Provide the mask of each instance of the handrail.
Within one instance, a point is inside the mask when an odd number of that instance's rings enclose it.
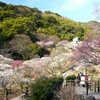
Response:
[[[95,92],[100,92],[100,80],[85,80],[86,94],[87,95],[88,95],[88,91],[89,89]],[[76,86],[77,85],[77,81],[75,80],[66,80],[66,85],[68,85],[68,84]]]

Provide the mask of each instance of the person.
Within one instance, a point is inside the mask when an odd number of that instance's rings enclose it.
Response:
[[[83,74],[82,72],[79,73],[81,77]]]
[[[80,84],[84,87],[85,87],[85,77],[82,73],[81,80]]]
[[[88,75],[86,73],[85,77],[85,81],[88,81]]]
[[[85,76],[85,83],[87,90],[89,88],[88,77],[87,73]]]
[[[29,95],[29,90],[27,86],[26,89],[25,95],[27,95],[25,96]]]
[[[78,72],[77,78],[76,76],[78,86],[80,86],[81,77],[79,73]]]

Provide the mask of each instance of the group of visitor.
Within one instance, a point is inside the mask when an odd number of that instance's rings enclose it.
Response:
[[[84,87],[85,87],[86,83],[88,80],[88,75],[86,73],[85,75],[82,73],[78,73],[78,75],[76,77],[78,86],[80,86],[80,85]]]

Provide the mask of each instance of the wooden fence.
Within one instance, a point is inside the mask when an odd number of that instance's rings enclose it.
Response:
[[[100,92],[100,80],[88,80],[90,81],[85,81],[86,95],[88,95],[88,90],[90,90],[96,92]],[[77,81],[75,80],[66,80],[66,85],[72,85],[77,86]]]

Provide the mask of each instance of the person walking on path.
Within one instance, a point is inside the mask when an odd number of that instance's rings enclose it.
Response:
[[[83,76],[85,76],[85,81],[88,82],[88,75],[87,74]]]
[[[79,73],[78,74],[76,77],[78,86],[80,86],[81,77]]]
[[[86,90],[86,94],[88,94],[89,84],[88,80],[88,76],[86,72],[85,78],[85,82]]]
[[[84,87],[85,87],[85,77],[82,73],[81,80],[80,84]]]

